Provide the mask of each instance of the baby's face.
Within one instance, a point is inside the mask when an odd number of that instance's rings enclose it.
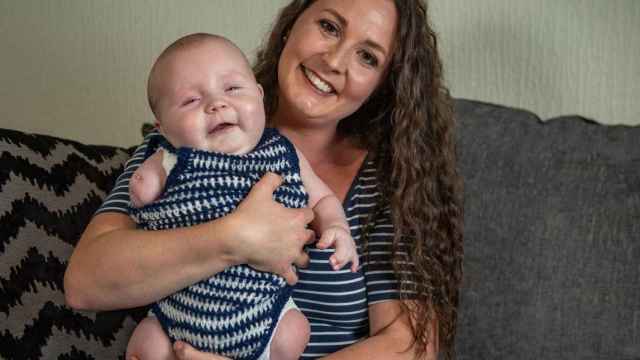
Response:
[[[173,146],[178,147],[182,146],[231,154],[244,154],[253,149],[261,138],[265,124],[265,116],[263,102],[263,90],[257,83],[243,55],[239,50],[220,40],[213,40],[179,50],[161,61],[156,74],[158,99],[156,105],[159,129]]]

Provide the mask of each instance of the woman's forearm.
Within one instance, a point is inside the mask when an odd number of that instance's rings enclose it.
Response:
[[[391,330],[390,330],[367,338],[330,355],[322,358],[326,360],[357,360],[362,359],[373,360],[377,359],[392,360],[415,360],[415,352],[411,344],[411,333],[405,334],[401,331]],[[425,360],[436,360],[435,355],[425,357]]]
[[[337,352],[322,358],[325,360],[357,360],[361,359],[374,360],[378,359],[383,360],[415,360],[415,350],[411,344],[411,339],[405,336],[399,336],[390,332],[372,336],[364,340],[343,349]],[[431,343],[425,354],[421,359],[426,360],[437,360],[437,353]]]
[[[375,304],[369,307],[370,327],[371,336],[339,351],[323,358],[327,360],[352,360],[367,359],[414,360],[417,352],[413,340],[413,335],[408,314],[402,310],[398,301],[393,300]],[[434,317],[431,328],[429,344],[420,360],[436,360],[438,349],[437,321]]]
[[[103,213],[94,217],[74,250],[69,262],[64,281],[66,299],[69,305],[77,309],[107,310],[145,305],[219,272],[232,265],[247,264],[259,270],[273,272],[284,277],[292,285],[297,279],[292,263],[304,267],[309,260],[303,249],[304,244],[314,239],[314,233],[305,226],[313,220],[313,212],[309,209],[296,209],[286,208],[273,200],[273,192],[281,182],[281,178],[273,174],[266,174],[253,188],[249,194],[230,215],[198,225],[171,230],[153,231],[137,230],[133,221],[127,215],[116,213]]]
[[[131,219],[126,215],[114,213],[98,214],[89,225],[71,256],[65,276],[65,294],[68,304],[75,308],[90,310],[107,310],[145,305],[226,268],[234,263],[231,252],[225,247],[230,236],[226,235],[228,226],[224,218],[206,224],[180,229],[160,231],[149,231],[137,230]]]

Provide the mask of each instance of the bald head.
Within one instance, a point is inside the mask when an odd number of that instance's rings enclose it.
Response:
[[[222,36],[206,33],[194,33],[180,38],[165,48],[155,61],[148,78],[147,87],[147,94],[149,105],[153,113],[158,117],[157,110],[157,104],[160,94],[159,89],[160,79],[162,76],[162,65],[170,58],[181,52],[201,46],[209,44],[219,44],[224,46],[228,50],[237,52],[243,60],[244,64],[251,74],[251,67],[249,62],[242,51],[233,42]]]

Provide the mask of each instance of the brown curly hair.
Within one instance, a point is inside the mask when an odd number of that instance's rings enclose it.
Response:
[[[376,156],[378,180],[383,199],[367,219],[369,226],[386,209],[390,208],[395,229],[392,254],[393,269],[401,283],[401,298],[408,300],[403,307],[411,317],[417,358],[423,357],[429,340],[431,319],[436,315],[438,326],[439,344],[446,358],[453,360],[459,287],[462,279],[463,229],[462,185],[456,169],[454,122],[449,92],[443,83],[443,71],[438,51],[436,35],[429,23],[426,4],[421,0],[394,0],[399,16],[396,45],[386,79],[359,110],[339,122],[338,131],[355,139]],[[258,82],[265,87],[265,103],[267,114],[273,115],[278,105],[278,62],[285,44],[284,38],[300,15],[315,0],[293,0],[281,10],[270,33],[259,50],[254,68]],[[401,242],[409,246],[410,264],[400,250]],[[367,237],[363,235],[365,250]]]

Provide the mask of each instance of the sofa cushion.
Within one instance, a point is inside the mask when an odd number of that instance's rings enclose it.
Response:
[[[123,163],[131,155],[124,149],[107,146],[86,145],[53,137],[0,129],[0,250],[0,359],[35,359],[39,358],[74,359],[114,359],[121,356],[136,320],[145,314],[143,309],[97,313],[73,311],[65,305],[63,290],[63,275],[70,255],[84,228],[123,168]]]
[[[640,359],[640,145],[640,127],[600,125],[576,116],[558,118],[543,122],[530,112],[460,99],[456,104],[460,169],[465,179],[465,245],[464,282],[461,297],[457,350],[460,359]]]

